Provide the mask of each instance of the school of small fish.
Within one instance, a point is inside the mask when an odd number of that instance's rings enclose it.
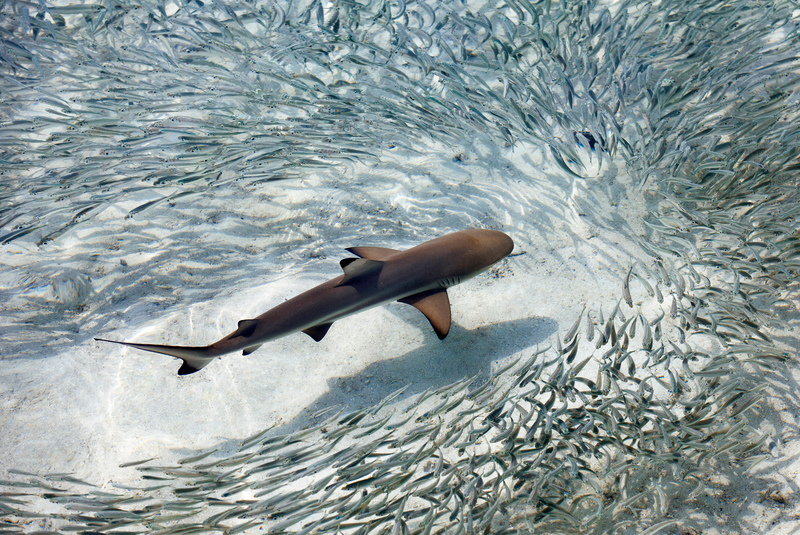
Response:
[[[250,184],[296,177],[308,168],[379,157],[381,151],[424,135],[444,142],[480,132],[506,145],[525,140],[548,146],[554,163],[570,176],[582,178],[589,157],[606,166],[623,164],[658,203],[638,244],[651,260],[634,264],[621,276],[619,299],[610,305],[589,303],[549,348],[498,364],[490,377],[470,377],[440,389],[404,397],[402,389],[373,407],[346,414],[319,414],[315,425],[286,435],[269,429],[241,441],[235,450],[208,450],[166,467],[151,459],[136,463],[142,486],[113,488],[66,475],[16,472],[0,483],[0,533],[392,533],[624,533],[627,528],[651,535],[688,522],[666,514],[677,495],[687,500],[702,490],[707,475],[730,462],[746,469],[779,454],[776,438],[758,427],[767,370],[792,358],[770,335],[787,325],[776,310],[792,309],[800,258],[800,154],[798,20],[792,1],[690,2],[504,0],[500,2],[370,1],[115,0],[93,4],[50,4],[21,0],[0,6],[0,151],[0,244],[26,239],[45,243],[85,222],[118,197],[145,188],[165,194],[131,210],[130,216],[185,195],[199,195],[235,181]]]

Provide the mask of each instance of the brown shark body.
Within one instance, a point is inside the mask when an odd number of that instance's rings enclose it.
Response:
[[[334,321],[369,308],[393,301],[399,301],[416,307],[426,316],[440,339],[444,339],[449,331],[451,321],[449,300],[446,289],[478,274],[508,255],[513,250],[513,240],[501,231],[470,229],[448,234],[403,251],[378,247],[354,247],[347,250],[360,258],[348,258],[340,261],[344,274],[311,289],[273,308],[253,319],[241,320],[235,332],[205,347],[176,346],[122,342],[102,339],[97,340],[121,344],[182,359],[183,363],[178,373],[184,375],[198,371],[218,356],[241,350],[245,355],[253,352],[264,343],[301,330],[318,342],[323,338]]]

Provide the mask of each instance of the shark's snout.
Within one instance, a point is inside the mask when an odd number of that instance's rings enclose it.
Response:
[[[500,231],[484,229],[471,229],[468,231],[476,242],[476,249],[480,251],[481,262],[487,266],[495,263],[509,255],[512,251],[514,247],[514,243],[511,237]]]
[[[489,230],[492,234],[493,246],[499,256],[498,260],[508,256],[513,251],[514,243],[511,237],[504,233],[499,231]]]

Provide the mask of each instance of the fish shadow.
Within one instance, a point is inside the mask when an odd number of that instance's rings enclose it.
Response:
[[[399,389],[407,387],[397,399],[401,401],[428,389],[435,389],[446,386],[467,377],[476,376],[476,381],[481,382],[491,374],[491,364],[545,341],[557,328],[557,322],[549,318],[533,317],[486,325],[468,330],[454,323],[446,340],[441,343],[432,332],[422,346],[401,356],[373,363],[354,375],[328,379],[329,391],[318,398],[303,410],[292,420],[281,426],[280,431],[289,433],[315,423],[330,416],[331,412],[324,409],[341,410],[346,413],[371,407]]]

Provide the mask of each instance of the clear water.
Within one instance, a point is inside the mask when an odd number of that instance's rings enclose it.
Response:
[[[664,314],[656,346],[697,351],[681,401],[713,396],[735,379],[749,388],[766,380],[699,373],[732,354],[741,362],[793,350],[796,223],[797,106],[796,13],[786,4],[739,2],[729,5],[562,2],[167,2],[3,4],[0,197],[0,342],[3,433],[0,443],[1,466],[40,474],[68,472],[96,484],[140,485],[141,473],[120,464],[156,456],[165,463],[214,445],[231,455],[243,438],[273,426],[273,433],[295,433],[320,419],[328,406],[347,412],[368,409],[403,386],[395,404],[474,375],[491,382],[491,371],[557,344],[584,308],[581,338],[589,317],[600,329],[616,305],[639,331],[628,336],[640,372],[666,381],[655,391],[668,400],[670,374],[680,362],[644,368],[645,324]],[[190,377],[177,378],[174,360],[93,342],[93,338],[203,346],[232,331],[237,323],[337,274],[346,246],[369,245],[403,248],[469,226],[503,230],[515,239],[515,253],[491,272],[451,290],[454,330],[440,343],[418,311],[397,303],[337,322],[322,343],[297,334],[268,344],[249,356],[229,355]],[[720,419],[715,447],[724,451],[729,439],[756,446],[735,458],[743,467],[754,454],[774,454],[777,421],[764,401],[748,410],[748,428],[726,435],[744,416]],[[627,452],[643,470],[629,477],[634,483],[605,482],[610,512],[636,490],[676,498],[690,493],[696,481],[648,483],[651,456]],[[508,504],[504,524],[512,528],[560,520],[532,501]],[[576,362],[593,357],[582,373],[597,379],[606,350],[583,341]],[[623,532],[630,518],[588,514],[592,529]],[[684,436],[671,445],[689,464],[706,462]],[[644,504],[640,527],[663,522],[666,505]],[[777,347],[764,345],[754,328],[775,335]],[[50,511],[54,504],[34,501],[33,510]],[[452,531],[464,518],[436,525]],[[370,444],[347,435],[348,447]],[[263,517],[252,528],[275,526]],[[672,318],[673,299],[682,311]]]

